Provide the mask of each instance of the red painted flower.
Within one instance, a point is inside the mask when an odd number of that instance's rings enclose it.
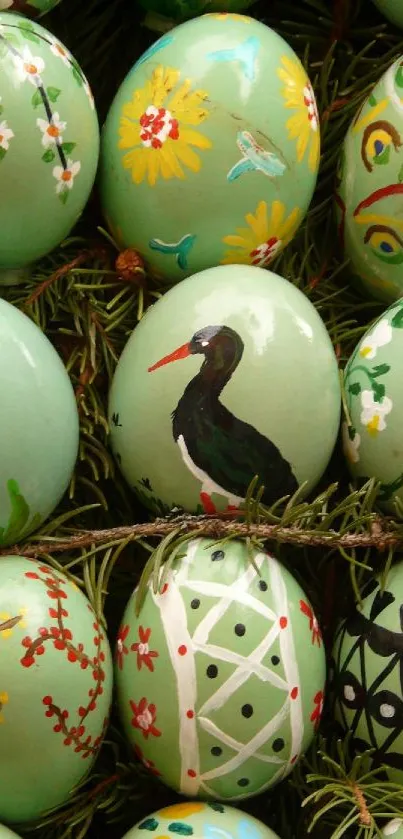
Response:
[[[313,711],[312,711],[310,719],[314,724],[315,731],[318,730],[323,710],[324,700],[324,695],[323,691],[318,691],[314,698],[314,704],[315,706]]]
[[[131,645],[131,650],[137,652],[137,667],[139,671],[143,663],[152,673],[154,669],[154,665],[151,659],[159,656],[158,652],[149,649],[149,641],[151,633],[151,628],[144,629],[141,625],[139,628],[139,642],[135,643]]]
[[[155,766],[154,762],[148,759],[144,756],[142,751],[140,747],[136,745],[134,749],[136,755],[143,764],[150,772],[156,776],[160,776],[161,774]]]
[[[320,648],[321,642],[322,638],[321,633],[318,622],[314,613],[311,607],[307,603],[300,599],[300,608],[301,612],[307,616],[309,620],[309,627],[312,632],[312,644],[317,643]]]
[[[124,643],[126,639],[130,629],[129,624],[121,627],[118,634],[115,654],[117,663],[120,670],[123,668],[124,656],[128,654],[129,651],[127,646]]]
[[[134,701],[130,700],[130,705],[133,712],[133,718],[131,722],[132,726],[141,730],[145,739],[150,735],[157,737],[161,735],[161,731],[155,727],[156,715],[156,706],[152,703],[148,703],[147,699],[144,696],[137,705]]]

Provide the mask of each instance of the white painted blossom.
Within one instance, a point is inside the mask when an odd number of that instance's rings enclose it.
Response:
[[[5,149],[3,150],[8,150],[9,146],[9,141],[15,136],[13,131],[10,129],[6,120],[0,122],[0,148]]]
[[[355,430],[352,438],[350,437],[348,424],[345,422],[342,427],[342,435],[343,449],[346,459],[352,464],[359,462],[359,450],[361,442],[361,436]]]
[[[372,331],[367,334],[362,341],[359,350],[359,355],[370,360],[375,358],[378,349],[383,346],[387,345],[392,339],[393,329],[386,317],[378,322]]]
[[[58,194],[68,189],[72,189],[74,182],[74,180],[81,168],[81,163],[78,161],[74,162],[70,159],[68,159],[66,168],[59,166],[55,166],[53,169],[53,176],[57,179],[56,191]]]
[[[361,401],[362,411],[360,419],[362,424],[366,426],[367,430],[370,435],[375,436],[386,428],[386,424],[385,417],[391,412],[393,405],[392,400],[386,396],[379,402],[375,402],[372,390],[364,390],[361,394]]]
[[[403,825],[403,819],[397,818],[391,821],[384,827],[382,835],[385,837],[394,836],[399,830]]]
[[[37,56],[33,56],[30,50],[27,46],[23,46],[21,55],[13,56],[13,59],[16,67],[17,75],[20,81],[28,81],[37,87],[41,82],[40,75],[45,68],[45,63],[41,57]]]
[[[61,59],[65,65],[70,66],[71,60],[70,62],[70,57],[69,53],[58,40],[52,38],[52,42],[50,48],[51,52],[57,57]]]
[[[36,120],[38,128],[42,131],[42,145],[47,148],[63,142],[62,133],[66,127],[66,122],[61,121],[58,113],[55,111],[50,121],[39,118]]]

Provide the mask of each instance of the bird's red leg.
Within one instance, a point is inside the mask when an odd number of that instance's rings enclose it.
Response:
[[[200,499],[203,506],[204,512],[206,514],[216,514],[217,512],[216,508],[209,494],[205,492],[200,492]]]

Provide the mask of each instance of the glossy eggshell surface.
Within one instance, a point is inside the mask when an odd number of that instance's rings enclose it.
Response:
[[[0,839],[19,839],[21,838],[17,836],[17,834],[12,831],[4,825],[0,825]]]
[[[403,721],[402,710],[403,696],[400,665],[403,636],[401,618],[403,595],[403,564],[400,562],[392,568],[385,580],[372,579],[363,593],[362,606],[355,609],[341,625],[337,634],[334,650],[336,717],[344,733],[351,736],[351,748],[355,753],[373,750],[374,767],[385,766],[389,781],[401,785],[403,780]]]
[[[372,91],[347,132],[340,160],[336,203],[341,237],[346,258],[350,260],[349,269],[352,279],[365,297],[371,296],[389,303],[403,294],[403,245],[402,232],[403,222],[402,201],[403,185],[402,181],[403,163],[403,59],[398,59],[385,73]]]
[[[389,837],[393,837],[393,839],[403,839],[403,819],[397,818],[390,821],[383,829],[382,836],[384,839],[388,839]]]
[[[25,314],[0,298],[0,545],[16,543],[39,525],[54,509],[68,486],[78,453],[79,425],[75,396],[68,374],[56,350],[41,330]]]
[[[314,487],[328,464],[338,433],[340,412],[340,389],[337,363],[328,333],[318,313],[305,295],[283,278],[263,269],[241,266],[222,266],[197,274],[169,290],[146,314],[134,331],[122,353],[112,384],[109,407],[112,447],[126,479],[145,504],[158,512],[177,506],[200,513],[203,493],[210,494],[218,508],[239,504],[256,474],[265,486],[264,504],[295,491],[306,480],[303,495]],[[177,360],[148,372],[151,366],[183,346]],[[188,358],[186,347],[201,329],[202,333]],[[208,354],[210,361],[197,376]],[[183,443],[194,462],[190,465]]]
[[[0,764],[0,818],[9,823],[24,822],[33,819],[66,800],[74,787],[89,770],[98,752],[108,718],[112,688],[112,663],[108,642],[87,599],[79,589],[62,574],[39,562],[14,556],[2,558],[0,565]]]
[[[345,369],[344,386],[347,409],[351,424],[343,423],[343,439],[345,455],[352,474],[363,482],[371,477],[381,484],[378,500],[392,513],[395,499],[403,500],[403,451],[402,438],[403,396],[401,384],[403,369],[403,302],[397,301],[371,326],[356,348]]]
[[[62,0],[28,0],[21,2],[21,0],[0,0],[0,11],[7,10],[13,12],[21,13],[21,12],[29,17],[36,18],[40,17],[53,9]]]
[[[403,8],[401,0],[373,0],[375,4],[382,14],[392,23],[398,26],[403,28]]]
[[[174,283],[191,274],[219,264],[237,263],[267,266],[294,236],[310,203],[316,181],[320,152],[319,123],[313,91],[300,61],[287,43],[271,29],[249,17],[229,14],[210,14],[194,19],[164,34],[139,60],[120,87],[104,125],[101,147],[100,186],[105,217],[119,245],[138,249],[155,275]]]
[[[99,149],[99,128],[91,92],[88,83],[73,57],[53,35],[38,24],[10,12],[0,13],[0,187],[2,198],[0,209],[0,269],[21,268],[49,252],[66,237],[78,219],[89,197],[96,173]]]
[[[158,837],[162,835],[168,839],[176,839],[178,832],[184,835],[191,835],[196,839],[213,839],[213,836],[223,835],[228,839],[280,839],[277,835],[268,827],[253,817],[235,808],[216,803],[212,805],[198,801],[189,801],[164,808],[151,814],[136,825],[124,835],[123,839],[143,839],[145,829],[151,831]]]
[[[312,740],[321,716],[325,675],[325,656],[317,621],[303,591],[288,571],[270,555],[254,552],[252,563],[245,543],[232,541],[222,545],[198,539],[183,545],[184,557],[174,561],[171,570],[157,593],[149,586],[140,613],[136,618],[136,592],[131,598],[124,614],[116,649],[116,678],[119,710],[127,738],[147,768],[169,786],[192,798],[241,800],[253,796],[274,785],[288,775]]]
[[[138,0],[140,6],[147,10],[172,19],[179,22],[192,18],[205,13],[217,12],[234,13],[242,12],[250,7],[257,0]]]

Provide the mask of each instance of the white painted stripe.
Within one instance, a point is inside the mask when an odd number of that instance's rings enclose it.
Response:
[[[246,761],[255,755],[262,745],[266,743],[273,733],[277,731],[288,715],[290,701],[286,700],[282,707],[272,719],[252,738],[247,743],[243,745],[238,754],[229,760],[209,772],[202,774],[201,778],[203,781],[222,776],[237,769]],[[210,721],[199,717],[199,723],[205,729],[205,723]]]
[[[280,631],[278,623],[273,625],[265,637],[255,650],[247,657],[242,659],[242,663],[235,671],[205,703],[199,710],[199,714],[206,714],[221,707],[233,693],[241,687],[248,679],[253,671],[264,682],[268,682],[281,690],[288,691],[288,685],[283,679],[264,665],[261,664],[261,661],[278,636]],[[259,667],[259,670],[253,670],[254,666]]]
[[[222,731],[209,719],[205,718],[203,724],[203,728],[220,742],[238,752],[242,749],[244,744]],[[285,763],[284,759],[276,756],[263,754],[258,752],[252,756],[256,759],[266,763],[283,765]]]
[[[279,636],[282,662],[290,693],[294,688],[298,688],[298,696],[294,699],[290,698],[289,703],[291,735],[291,745],[289,759],[290,766],[293,757],[300,755],[304,731],[304,724],[302,710],[301,689],[298,664],[295,652],[291,619],[288,607],[287,593],[285,583],[281,573],[281,565],[273,558],[269,566],[271,588],[278,614],[286,617],[288,622],[287,628],[281,631]]]
[[[196,722],[196,715],[192,718],[187,717],[187,710],[194,710],[197,700],[197,689],[196,670],[192,640],[188,632],[186,609],[180,592],[176,584],[175,575],[171,574],[167,580],[168,588],[164,594],[156,594],[150,589],[154,602],[158,607],[176,681],[179,710],[179,748],[181,760],[181,775],[180,784],[181,792],[191,797],[197,796],[200,783],[199,773],[200,769],[198,740]],[[182,645],[188,649],[186,655],[179,655],[178,650]],[[197,775],[193,778],[187,774],[189,769],[193,770]]]
[[[280,677],[275,674],[268,668],[261,664],[234,652],[226,648],[219,647],[214,645],[195,645],[195,650],[210,656],[214,659],[216,659],[237,665],[242,671],[246,671],[247,676],[254,674],[264,681],[270,682],[280,689],[287,690],[287,684]]]
[[[274,612],[267,606],[252,595],[246,592],[232,591],[232,586],[211,582],[199,581],[191,579],[182,584],[182,586],[199,594],[203,594],[214,598],[219,597],[227,598],[232,601],[236,601],[243,605],[252,609],[256,612],[269,620],[274,621],[276,616]]]
[[[257,576],[256,571],[252,564],[249,564],[246,571],[233,583],[229,586],[213,584],[215,587],[215,592],[219,588],[220,590],[217,596],[221,593],[221,589],[225,590],[221,600],[218,601],[209,611],[200,622],[194,633],[193,638],[194,642],[200,644],[205,644],[208,640],[210,632],[215,626],[219,619],[221,619],[231,604],[235,601],[245,606],[245,595],[249,598],[247,591],[249,586]],[[189,588],[193,581],[188,581],[187,585]]]

